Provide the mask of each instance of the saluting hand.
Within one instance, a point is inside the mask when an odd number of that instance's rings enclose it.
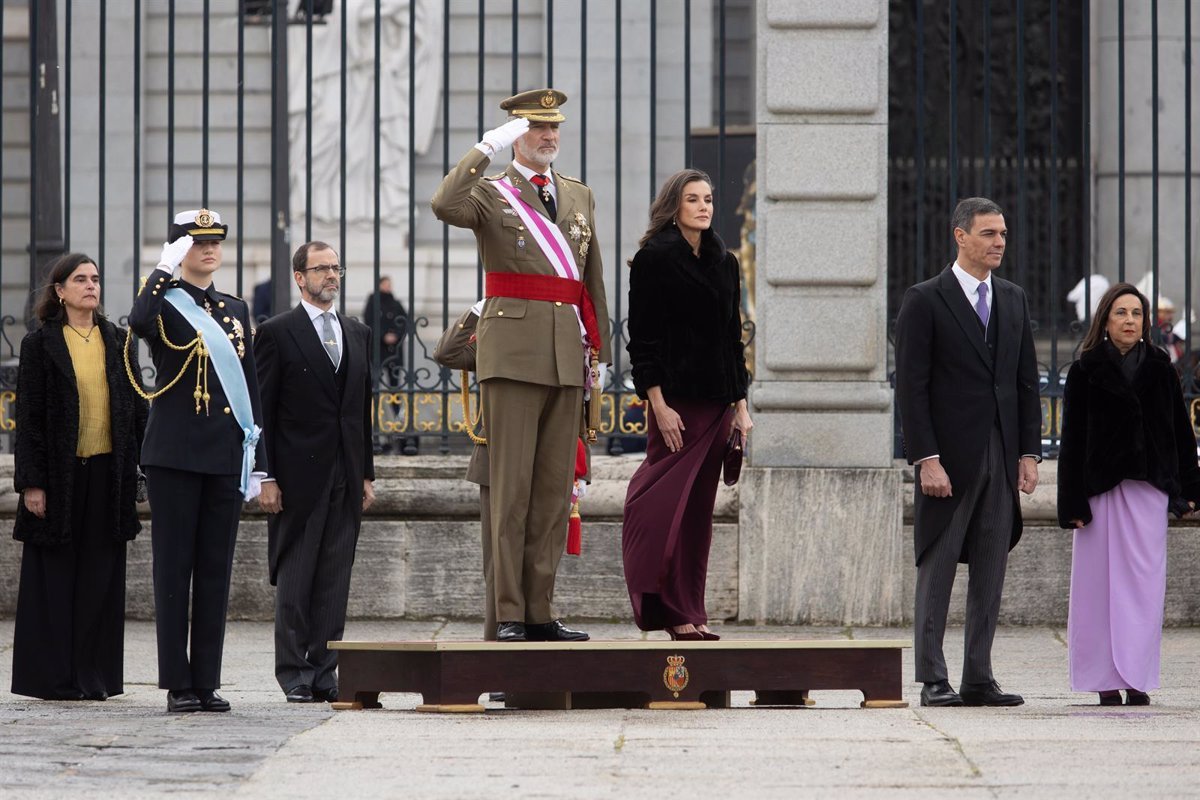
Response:
[[[282,493],[277,482],[273,481],[263,481],[261,484],[261,492],[258,499],[261,508],[266,512],[272,514],[277,514],[282,512]]]
[[[948,475],[940,462],[940,458],[933,458],[920,462],[917,467],[922,494],[926,496],[943,498],[952,496],[952,487]]]
[[[46,495],[44,490],[40,488],[28,488],[24,490],[22,497],[23,502],[27,510],[39,518],[45,518],[46,510]]]
[[[494,155],[512,146],[514,142],[528,131],[530,126],[529,120],[524,117],[517,117],[502,125],[483,134],[481,142],[491,148]]]
[[[158,268],[165,268],[173,272],[181,263],[193,244],[193,236],[186,235],[173,242],[164,243],[158,264]]]
[[[373,487],[373,482],[369,479],[364,479],[363,496],[363,502],[362,509],[364,512],[374,503],[376,496]]]

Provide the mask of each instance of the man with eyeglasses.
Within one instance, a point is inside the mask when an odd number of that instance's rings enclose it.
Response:
[[[371,420],[370,329],[357,321],[339,316],[334,307],[344,273],[337,253],[326,243],[315,241],[302,244],[292,257],[293,275],[302,297],[296,308],[271,318],[258,329],[254,346],[263,408],[265,441],[270,471],[263,482],[260,505],[268,514],[268,550],[270,581],[277,587],[275,609],[275,673],[288,702],[332,702],[337,700],[337,654],[326,647],[328,641],[342,639],[355,549],[363,513],[375,499]]]

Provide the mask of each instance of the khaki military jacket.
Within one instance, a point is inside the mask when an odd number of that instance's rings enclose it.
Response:
[[[503,378],[551,386],[582,386],[584,382],[584,357],[577,317],[569,304],[499,297],[486,300],[477,327],[477,379]],[[485,271],[553,275],[557,273],[515,211],[489,182],[502,176],[519,191],[523,200],[540,213],[544,208],[534,189],[510,163],[503,175],[483,177],[491,159],[474,148],[449,172],[431,200],[432,210],[440,221],[474,230]],[[593,193],[585,184],[555,171],[557,218],[554,222],[562,231],[595,307],[601,340],[600,362],[611,363],[610,327],[600,250],[595,234]]]

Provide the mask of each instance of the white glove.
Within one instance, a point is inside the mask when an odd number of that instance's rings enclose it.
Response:
[[[483,134],[481,143],[489,147],[494,155],[512,146],[514,142],[529,130],[530,124],[528,119],[524,117],[517,117],[502,125]]]
[[[179,266],[193,244],[193,236],[186,235],[173,242],[164,243],[157,267],[169,272],[173,272],[175,268]]]

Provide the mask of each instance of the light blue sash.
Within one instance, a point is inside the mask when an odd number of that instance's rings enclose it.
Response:
[[[233,345],[217,322],[202,309],[185,290],[175,287],[164,293],[164,299],[180,312],[187,322],[201,334],[217,377],[229,402],[232,414],[244,434],[242,467],[240,488],[245,498],[250,487],[250,476],[255,466],[255,449],[262,430],[255,424],[249,391],[241,363]]]

